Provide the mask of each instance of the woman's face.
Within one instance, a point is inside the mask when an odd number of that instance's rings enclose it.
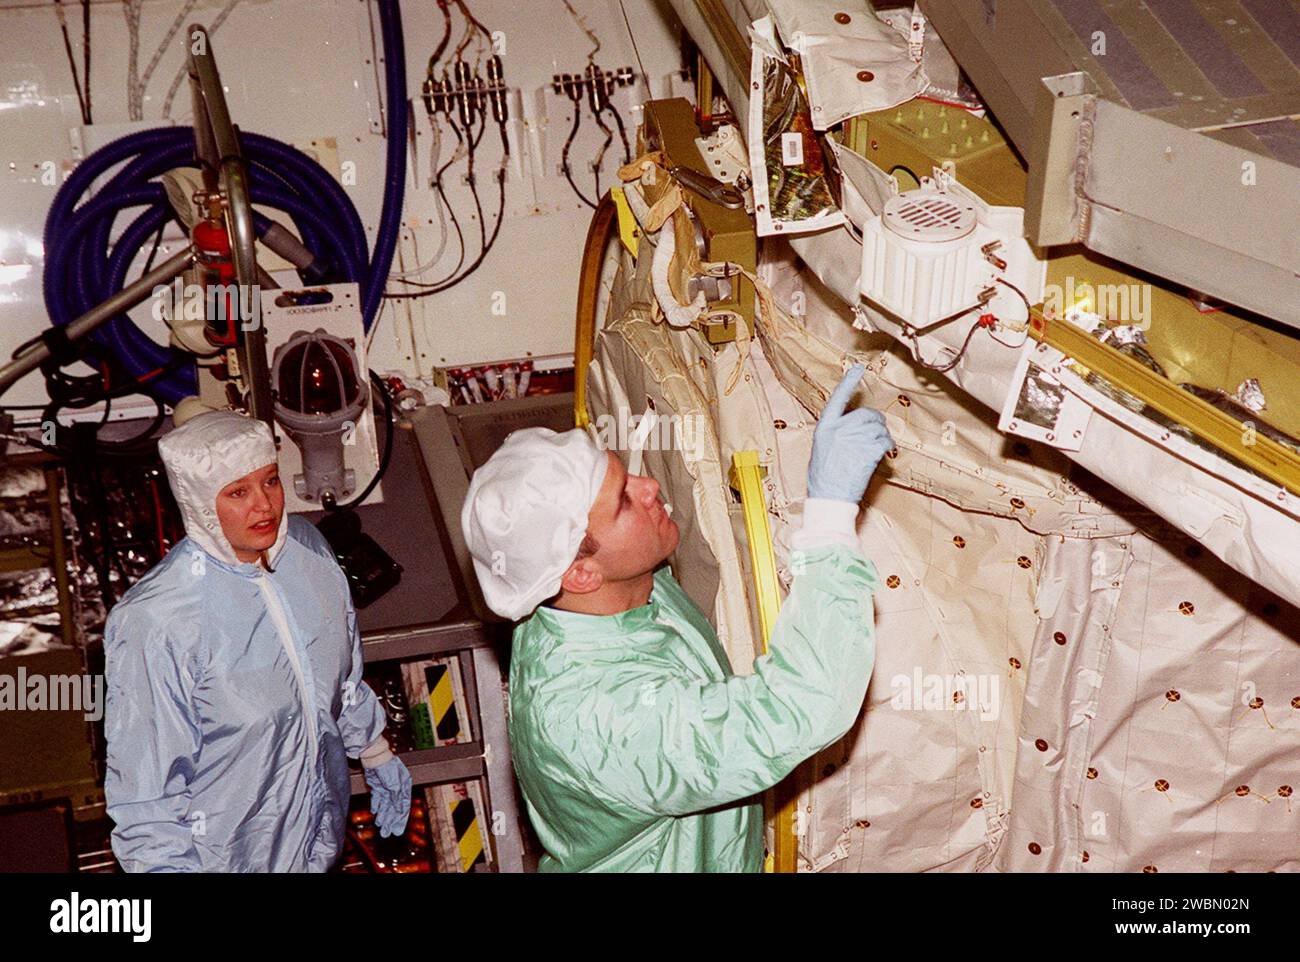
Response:
[[[284,508],[284,493],[280,483],[277,463],[271,463],[225,486],[219,493],[216,500],[216,511],[224,533],[240,562],[251,563],[257,560],[261,552],[273,546],[276,540]]]

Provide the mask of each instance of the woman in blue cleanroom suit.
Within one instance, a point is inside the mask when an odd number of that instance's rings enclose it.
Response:
[[[347,758],[359,758],[372,791],[372,807],[383,835],[404,832],[410,805],[411,776],[384,740],[385,713],[362,676],[360,637],[346,579],[324,539],[309,521],[285,515],[273,438],[267,425],[231,411],[202,414],[165,436],[158,445],[188,535],[112,609],[105,632],[107,772],[105,786],[108,815],[115,821],[111,848],[126,871],[320,872],[330,868],[343,844],[350,793]]]

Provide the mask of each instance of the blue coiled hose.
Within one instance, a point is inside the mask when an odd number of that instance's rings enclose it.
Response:
[[[134,258],[172,214],[166,194],[156,177],[178,166],[196,166],[193,132],[190,128],[157,128],[115,140],[83,161],[56,194],[44,228],[45,264],[43,282],[46,305],[53,325],[67,324],[122,288]],[[398,0],[378,0],[385,59],[388,131],[384,198],[374,251],[368,254],[364,227],[354,205],[340,186],[320,165],[292,146],[262,135],[241,132],[240,143],[248,165],[251,199],[256,204],[278,209],[291,217],[305,246],[333,268],[331,280],[360,284],[364,325],[368,331],[377,316],[397,241],[404,198],[407,125],[405,54]],[[154,342],[122,313],[89,336],[97,353],[113,355],[145,392],[170,405],[197,391],[196,373],[186,353]],[[118,215],[141,208],[111,248],[108,238]],[[77,206],[92,183],[119,164],[125,164],[88,201]],[[256,233],[263,235],[273,221],[255,212]]]

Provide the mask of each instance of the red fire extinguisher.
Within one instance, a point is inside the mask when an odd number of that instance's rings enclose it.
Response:
[[[237,339],[237,326],[240,316],[239,303],[235,286],[236,276],[229,237],[225,224],[221,200],[215,195],[202,195],[198,198],[199,204],[207,204],[207,217],[196,222],[192,230],[192,240],[196,251],[200,285],[204,288],[206,332],[208,340],[215,345],[225,347],[235,346]],[[213,290],[219,285],[223,290]]]

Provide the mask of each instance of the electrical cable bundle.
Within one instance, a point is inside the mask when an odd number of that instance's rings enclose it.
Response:
[[[150,81],[161,59],[199,0],[186,0],[185,6],[180,10],[142,73],[138,70],[140,33],[143,0],[123,0],[123,11],[128,33],[127,105],[130,121],[144,120],[144,96]],[[184,58],[165,97],[162,114],[165,119],[170,117],[173,101],[188,72],[188,63]],[[241,0],[229,0],[207,29],[209,36],[214,36]]]
[[[576,196],[590,208],[595,209],[602,194],[600,183],[600,171],[606,154],[613,141],[613,131],[601,118],[607,110],[612,116],[623,147],[625,165],[632,159],[624,122],[609,98],[609,80],[596,64],[595,57],[602,45],[598,35],[592,30],[584,17],[577,12],[568,0],[562,0],[568,12],[580,28],[594,44],[589,52],[585,73],[572,76],[565,74],[557,84],[557,91],[566,95],[572,103],[574,113],[571,128],[562,149],[561,170]],[[572,146],[580,128],[584,90],[587,97],[594,121],[605,136],[601,146],[590,162],[595,182],[595,201],[588,198],[575,182],[569,158]]]
[[[164,118],[170,118],[173,103],[178,92],[187,75],[187,65],[183,62],[174,77],[164,101],[162,114]],[[229,0],[214,19],[211,25],[207,29],[209,37],[214,36],[241,0]],[[143,79],[147,82],[147,76]]]
[[[606,94],[602,91],[599,95],[591,94],[597,97],[598,104],[593,114],[596,123],[605,134],[605,139],[592,164],[596,185],[595,193],[598,201],[602,193],[600,186],[600,172],[604,157],[612,142],[613,134],[609,127],[601,120],[601,114],[608,111],[613,118],[623,149],[623,166],[631,162],[631,152],[623,119]],[[593,76],[592,83],[604,83],[603,79],[596,80]]]
[[[952,370],[964,356],[976,331],[981,328],[985,329],[993,340],[1004,347],[1019,349],[1028,340],[1028,325],[1032,311],[1032,305],[1021,289],[1014,284],[1001,277],[995,277],[995,281],[1007,287],[1019,297],[1026,309],[1026,319],[1023,327],[1013,327],[990,313],[981,314],[968,331],[958,351],[954,353],[951,348],[946,347],[942,350],[955,354],[950,360],[940,363],[932,363],[921,358],[916,330],[909,326],[905,328],[905,334],[910,340],[912,357],[917,364],[924,368],[942,373]],[[994,334],[994,328],[999,325],[1016,330],[1023,330],[1024,335],[1018,344],[1009,344]],[[979,307],[959,312],[954,318],[970,313]]]
[[[597,202],[590,199],[583,193],[574,180],[569,159],[572,145],[579,130],[581,121],[582,89],[575,82],[566,92],[573,106],[573,121],[567,138],[562,149],[562,160],[561,169],[572,190],[582,202],[593,209],[597,208]],[[599,187],[598,175],[597,171],[597,191]]]
[[[430,187],[435,191],[442,236],[435,255],[411,270],[391,275],[391,280],[420,290],[385,294],[386,298],[395,300],[424,298],[447,290],[469,277],[482,265],[498,239],[504,218],[506,174],[511,153],[506,128],[508,110],[501,58],[493,54],[486,61],[487,81],[478,73],[483,40],[491,50],[492,34],[474,15],[465,0],[437,0],[444,18],[444,34],[429,61],[423,95],[432,130]],[[498,201],[493,227],[489,237],[475,171],[477,152],[486,130],[489,109],[498,128],[501,142],[501,159],[494,176],[497,183]],[[479,227],[479,251],[467,267],[468,246],[465,231],[446,190],[445,177],[448,170],[462,159],[466,161],[466,177]],[[414,280],[442,260],[449,237],[447,219],[458,237],[459,254],[454,268],[440,279],[429,282]],[[455,50],[455,60],[438,75],[436,67],[450,43],[453,27],[450,5],[454,3],[465,20],[465,35]],[[456,148],[448,160],[440,164],[444,121],[456,139]],[[463,58],[467,47],[477,36],[480,40],[474,68]]]

